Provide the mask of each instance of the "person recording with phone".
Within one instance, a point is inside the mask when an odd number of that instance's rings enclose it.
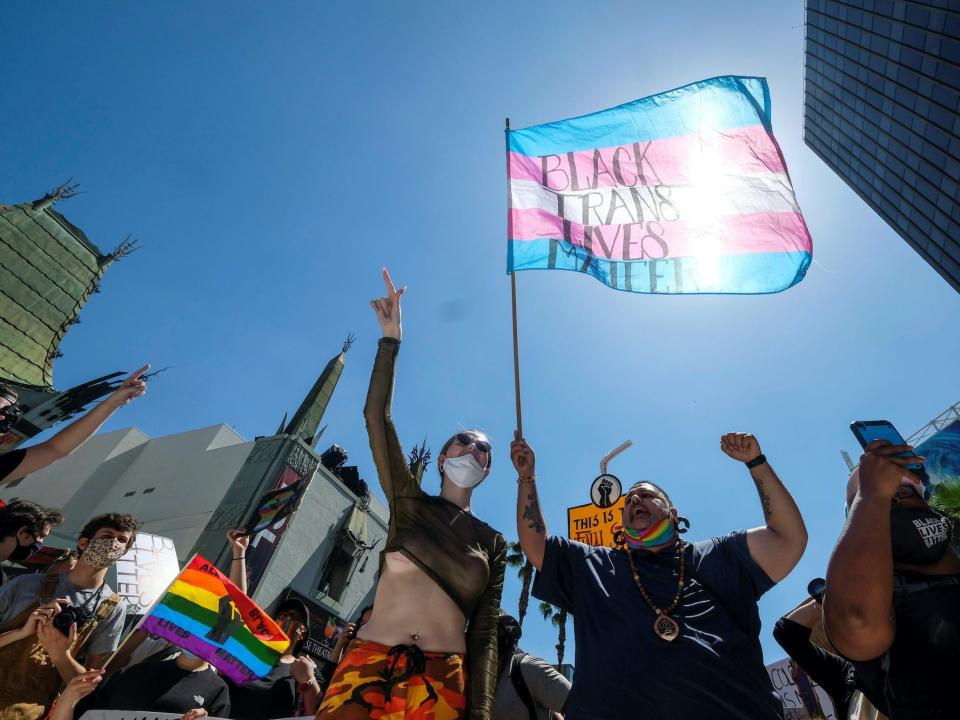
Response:
[[[884,438],[867,443],[858,468],[851,474],[847,490],[847,521],[828,564],[823,609],[825,630],[833,647],[855,665],[857,683],[891,720],[956,718],[958,705],[954,683],[960,672],[960,559],[951,547],[952,521],[926,503],[921,479],[913,468],[924,462],[907,443],[893,444]]]
[[[109,513],[92,518],[80,531],[77,546],[79,560],[71,571],[57,575],[23,575],[13,579],[0,588],[0,698],[0,718],[9,707],[17,705],[24,720],[33,720],[42,717],[60,686],[86,670],[101,668],[119,643],[125,616],[125,606],[105,581],[108,569],[125,554],[135,540],[138,522],[129,514]]]

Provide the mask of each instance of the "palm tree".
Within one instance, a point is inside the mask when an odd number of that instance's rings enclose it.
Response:
[[[562,666],[565,646],[567,611],[555,607],[549,603],[545,602],[539,602],[539,611],[545,620],[550,620],[551,623],[558,628],[558,642],[556,646],[557,654],[557,667]]]
[[[954,546],[960,546],[960,481],[948,480],[940,483],[935,486],[929,500],[931,506],[949,516],[954,520],[952,542]]]
[[[509,567],[517,569],[517,573],[522,583],[522,587],[518,605],[518,620],[521,626],[528,608],[530,589],[534,569],[532,565],[523,553],[519,542],[510,542],[508,545],[508,553],[506,558],[506,562]]]

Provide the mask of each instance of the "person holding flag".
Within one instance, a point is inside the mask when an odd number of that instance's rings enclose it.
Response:
[[[470,514],[472,491],[490,474],[491,448],[487,435],[475,430],[457,433],[444,444],[437,460],[442,484],[438,497],[425,493],[409,467],[390,415],[396,360],[402,336],[400,299],[405,289],[397,290],[385,268],[383,274],[387,296],[370,301],[383,333],[376,356],[364,412],[374,461],[390,510],[390,525],[380,565],[380,577],[371,617],[348,648],[330,681],[316,720],[347,720],[388,715],[449,720],[490,720],[497,677],[497,623],[506,562],[506,541],[501,534]]]
[[[284,716],[305,716],[315,714],[322,693],[316,676],[316,663],[301,650],[309,638],[310,614],[306,604],[295,598],[289,598],[279,603],[275,611],[275,620],[291,641],[279,658],[274,668],[264,677],[239,685],[232,682],[228,683],[232,705],[235,709],[233,720],[259,720],[267,715]],[[234,554],[228,579],[243,592],[248,592],[244,560],[250,543],[249,528],[240,527],[227,531],[227,537]]]
[[[645,720],[781,719],[783,708],[764,667],[759,639],[760,622],[756,600],[791,571],[803,554],[807,539],[805,524],[792,497],[767,462],[754,435],[730,432],[721,438],[721,451],[746,465],[759,493],[765,522],[762,526],[699,542],[687,542],[680,537],[690,527],[663,489],[649,482],[638,482],[628,489],[622,515],[623,541],[622,548],[594,547],[548,534],[536,491],[535,454],[518,432],[510,454],[518,475],[517,526],[522,549],[537,572],[533,595],[573,614],[576,645],[576,672],[564,715],[569,720],[598,720],[602,718],[643,716]]]

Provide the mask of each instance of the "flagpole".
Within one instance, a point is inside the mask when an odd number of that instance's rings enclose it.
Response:
[[[517,301],[515,271],[511,268],[510,276],[511,284],[511,297],[513,344],[514,375],[516,418],[516,426],[519,437],[523,437],[520,383],[517,310]],[[506,117],[505,125],[507,177],[508,177],[507,197],[508,217],[508,241],[512,234],[512,208],[509,145],[510,120]]]

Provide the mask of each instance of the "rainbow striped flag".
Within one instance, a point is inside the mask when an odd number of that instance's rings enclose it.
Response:
[[[274,668],[281,655],[289,647],[289,639],[272,619],[211,563],[198,554],[179,575],[153,607],[141,626],[144,631],[157,635],[206,660],[234,682],[240,684],[265,676]]]
[[[593,114],[507,132],[509,199],[508,222],[508,273],[533,269],[562,269],[586,273],[614,289],[643,293],[674,294],[724,293],[747,294],[781,292],[802,280],[812,259],[812,240],[797,203],[782,153],[772,133],[770,93],[764,78],[725,76],[694,83]]]

